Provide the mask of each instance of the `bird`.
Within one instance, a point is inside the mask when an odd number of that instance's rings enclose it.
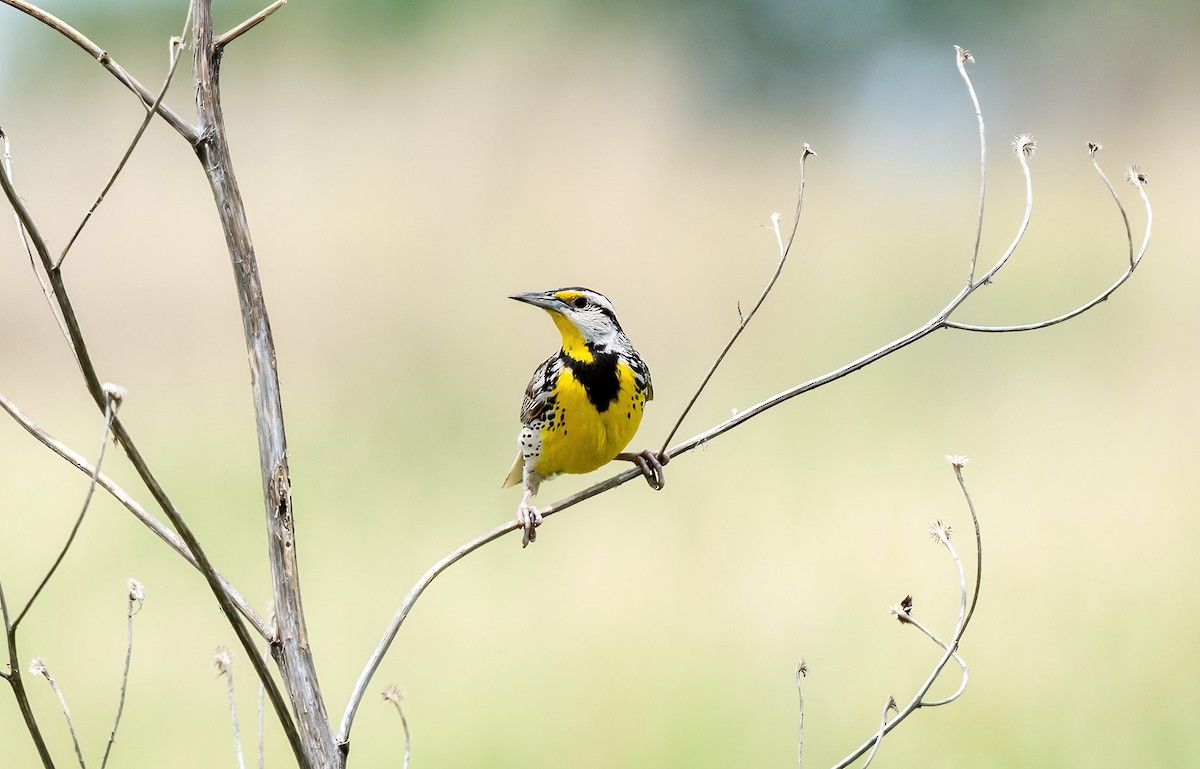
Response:
[[[623,452],[640,425],[646,403],[654,397],[649,368],[623,331],[609,299],[597,291],[581,287],[567,287],[548,291],[516,294],[508,297],[546,310],[562,336],[561,348],[537,367],[525,391],[520,414],[522,425],[518,437],[518,455],[501,488],[522,484],[524,492],[515,517],[523,530],[522,547],[536,539],[536,528],[542,523],[542,514],[530,502],[543,481],[563,473],[588,473],[616,459],[635,463],[653,489],[660,490],[664,484],[663,466],[667,461],[666,454],[648,450],[637,453]]]

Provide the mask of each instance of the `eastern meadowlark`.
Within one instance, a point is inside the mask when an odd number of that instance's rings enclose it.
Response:
[[[662,466],[667,459],[649,450],[636,454],[622,453],[641,423],[645,403],[654,398],[649,369],[623,331],[608,298],[587,288],[573,287],[514,295],[510,298],[546,309],[561,335],[562,348],[537,367],[525,392],[521,412],[522,427],[518,439],[519,453],[501,488],[523,483],[524,493],[516,515],[524,530],[523,546],[534,540],[543,516],[530,502],[542,481],[562,473],[588,473],[615,459],[635,462],[653,488],[661,489],[664,482]]]

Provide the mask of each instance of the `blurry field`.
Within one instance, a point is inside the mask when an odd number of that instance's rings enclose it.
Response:
[[[662,494],[637,481],[550,520],[526,552],[512,538],[489,546],[443,575],[416,606],[357,717],[352,765],[399,765],[404,746],[397,716],[375,693],[394,682],[404,691],[416,767],[781,767],[796,761],[796,661],[806,659],[806,766],[830,765],[869,735],[889,694],[907,701],[939,650],[886,610],[910,592],[922,619],[948,635],[959,601],[953,562],[927,535],[934,519],[949,521],[968,556],[970,520],[945,454],[963,452],[985,539],[983,598],[963,648],[972,681],[958,704],[921,712],[884,742],[878,766],[949,767],[1187,765],[1200,753],[1197,643],[1197,362],[1196,86],[1170,42],[1197,14],[1164,6],[1154,45],[1121,46],[1120,19],[1101,16],[1095,40],[1066,35],[1076,22],[1047,13],[992,29],[981,49],[971,20],[901,38],[870,56],[847,45],[751,94],[710,78],[714,62],[667,33],[675,10],[600,18],[521,6],[489,12],[462,3],[420,21],[381,13],[371,36],[296,2],[234,46],[224,60],[226,114],[279,348],[309,632],[334,719],[385,624],[415,579],[452,548],[512,516],[518,492],[497,490],[512,455],[520,395],[531,371],[558,343],[548,319],[504,298],[513,292],[581,284],[606,292],[653,371],[656,396],[635,444],[656,448],[777,259],[768,216],[792,210],[801,143],[816,147],[796,250],[772,297],[682,429],[685,438],[782,389],[836,367],[922,324],[960,288],[973,242],[978,160],[974,118],[954,66],[952,43],[969,46],[989,132],[989,205],[981,262],[989,265],[1009,241],[1022,211],[1022,183],[1008,140],[1022,130],[1036,134],[1034,221],[1024,245],[997,281],[962,309],[959,320],[1014,324],[1056,315],[1096,295],[1120,273],[1128,257],[1120,216],[1087,163],[1085,141],[1103,141],[1102,163],[1116,181],[1131,161],[1147,167],[1155,210],[1154,245],[1135,277],[1110,301],[1075,321],[1030,335],[937,334],[862,372],[776,409],[671,465]],[[223,573],[261,608],[269,602],[253,413],[230,268],[206,183],[186,145],[158,122],[67,261],[66,278],[102,377],[129,388],[124,421]],[[224,687],[210,664],[216,646],[237,646],[200,578],[109,499],[97,495],[76,547],[19,634],[21,661],[43,655],[66,694],[90,760],[98,763],[115,708],[124,644],[124,582],[133,575],[147,586],[114,766],[235,766]],[[141,115],[135,101],[84,56],[9,9],[0,7],[0,124],[10,136],[16,181],[51,245],[60,248],[116,163]],[[55,436],[94,456],[101,426],[12,231],[0,239],[0,390]],[[9,603],[22,606],[69,531],[87,483],[6,419],[0,421],[0,578]],[[124,29],[127,8],[89,32],[149,85],[161,78],[163,41],[178,21]],[[36,757],[8,691],[0,692],[0,765],[34,766]],[[29,680],[38,715],[60,766],[72,763],[69,737],[50,688]],[[239,717],[251,755],[257,694],[241,649],[234,649]],[[114,450],[105,468],[147,505],[150,499]],[[602,478],[603,472],[544,485],[545,503]],[[1132,186],[1119,184],[1137,238],[1146,223]],[[268,764],[291,762],[277,728],[269,729]],[[257,6],[232,2],[217,18],[230,27]],[[185,76],[169,100],[190,115]]]

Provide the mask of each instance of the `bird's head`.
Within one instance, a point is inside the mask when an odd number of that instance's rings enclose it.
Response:
[[[562,337],[563,351],[575,358],[586,361],[592,360],[594,352],[629,345],[621,328],[610,301],[598,292],[578,286],[547,291],[512,295],[510,298],[545,309],[551,316]]]

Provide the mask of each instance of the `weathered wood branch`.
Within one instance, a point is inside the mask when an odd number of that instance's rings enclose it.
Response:
[[[274,590],[276,633],[270,650],[279,667],[297,723],[305,761],[311,767],[339,767],[345,762],[342,752],[338,750],[321,693],[307,635],[301,598],[286,438],[275,349],[244,203],[236,180],[223,119],[219,78],[223,47],[214,40],[211,0],[192,0],[196,34],[194,50],[197,116],[201,139],[193,146],[212,188],[232,264],[248,355],[257,428],[269,556]]]

